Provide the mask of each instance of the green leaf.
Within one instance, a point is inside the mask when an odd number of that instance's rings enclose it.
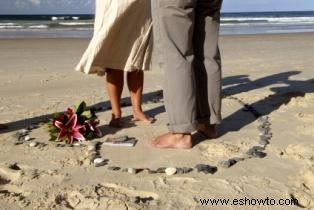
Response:
[[[73,108],[73,112],[76,113],[77,113],[78,107],[77,105],[73,105],[72,108]]]
[[[86,110],[88,111],[84,111],[81,115],[85,117],[86,117],[87,120],[93,117],[93,116],[90,110]]]
[[[81,115],[87,108],[86,104],[84,101],[80,103],[76,110],[76,114]]]

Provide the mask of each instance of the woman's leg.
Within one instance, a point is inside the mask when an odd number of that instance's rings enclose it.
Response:
[[[131,72],[127,72],[127,80],[128,86],[130,93],[134,118],[135,121],[141,121],[147,123],[152,123],[154,118],[150,118],[146,116],[143,112],[142,107],[142,99],[143,89],[144,79],[144,75],[143,71],[139,70]]]
[[[120,70],[118,70],[108,69],[106,78],[106,82],[107,90],[110,100],[112,108],[112,118],[109,124],[110,126],[115,127],[122,127],[120,126],[121,112],[121,108],[120,104],[122,92],[123,91],[124,79],[124,71]]]

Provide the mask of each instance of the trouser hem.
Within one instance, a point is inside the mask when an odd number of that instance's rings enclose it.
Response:
[[[168,127],[169,131],[173,133],[191,133],[197,130],[197,126],[198,122],[197,121],[193,123],[184,124],[174,125],[169,124]]]
[[[211,125],[220,124],[222,123],[222,119],[219,117],[208,117],[204,118],[201,118],[197,119],[198,124],[209,124]]]

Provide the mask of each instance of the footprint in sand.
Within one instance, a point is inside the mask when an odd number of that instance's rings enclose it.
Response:
[[[299,120],[300,121],[300,125],[296,127],[297,132],[308,136],[314,137],[314,114],[300,112],[296,114],[294,114],[295,118]]]
[[[229,143],[224,142],[220,142],[218,143],[210,143],[209,145],[205,144],[204,145],[200,145],[200,150],[202,155],[211,160],[219,160],[224,158],[228,158],[235,155],[240,154],[241,154],[240,147],[237,145]]]
[[[37,199],[37,206],[41,208],[45,208],[53,206],[63,209],[93,209],[97,210],[104,209],[149,209],[153,203],[158,197],[155,193],[134,190],[129,188],[109,183],[105,183],[94,186],[93,185],[80,188],[63,188],[53,192],[47,192],[45,197]]]
[[[284,156],[297,160],[301,160],[305,162],[303,163],[307,163],[310,165],[314,163],[314,155],[313,150],[314,152],[314,145],[312,144],[290,144],[292,145],[288,145],[284,152]]]
[[[2,186],[7,184],[20,178],[21,174],[21,169],[15,162],[14,164],[0,165],[0,184],[1,188]]]
[[[294,188],[293,186],[292,191],[289,196],[293,199],[297,199],[298,200],[298,204],[297,206],[310,209],[314,208],[314,168],[313,166],[309,168],[308,168],[301,172],[298,176],[294,178]]]
[[[10,165],[1,165],[0,168],[0,200],[2,200],[6,203],[10,204],[14,206],[18,205],[19,207],[23,208],[29,205],[30,203],[24,196],[23,194],[18,192],[14,192],[12,189],[16,188],[10,185],[19,179],[20,179],[21,175],[21,168],[16,164],[12,164]]]

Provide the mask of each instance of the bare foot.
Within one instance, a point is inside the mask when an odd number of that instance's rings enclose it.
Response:
[[[167,133],[165,134],[160,136],[156,138],[150,142],[150,145],[155,148],[164,149],[170,148],[171,149],[188,149],[192,148],[192,138],[191,134],[179,134],[171,133]]]
[[[112,113],[112,118],[109,124],[110,127],[116,128],[120,128],[122,127],[121,124],[121,116],[117,116],[113,114]]]
[[[137,122],[142,122],[146,124],[151,124],[155,122],[155,119],[146,115],[141,111],[137,112],[134,112],[133,118],[132,121]]]
[[[211,139],[213,139],[217,138],[218,134],[217,133],[216,125],[211,125],[201,124],[198,129],[198,132],[202,133],[202,134]]]

